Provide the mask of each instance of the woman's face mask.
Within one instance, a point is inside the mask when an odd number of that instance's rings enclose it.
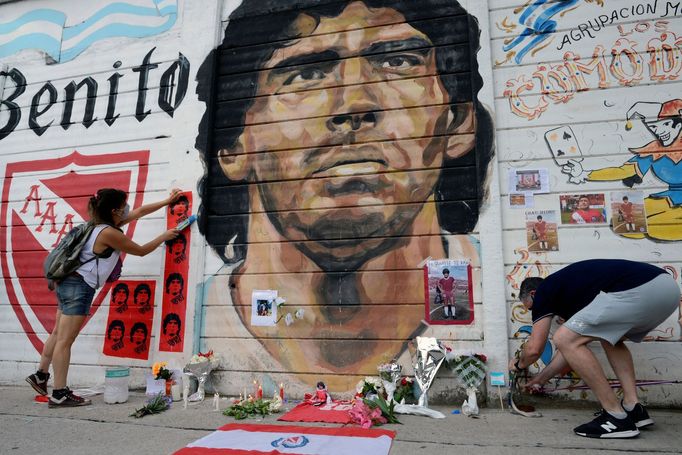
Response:
[[[127,204],[120,210],[120,214],[123,220],[127,219],[130,212],[130,208],[129,204],[125,203]]]

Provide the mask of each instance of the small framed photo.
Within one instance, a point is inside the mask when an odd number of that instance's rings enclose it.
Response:
[[[277,297],[277,290],[254,290],[252,293],[251,325],[256,326],[272,326],[276,325],[277,319],[277,305],[276,301]]]
[[[424,267],[425,306],[425,320],[430,324],[448,325],[453,324],[471,324],[474,319],[474,311],[472,285],[472,269],[469,261],[447,260],[431,260]]]
[[[631,233],[647,233],[647,226],[644,202],[644,193],[639,191],[617,191],[610,193],[610,204],[611,224],[613,232],[620,235],[625,235]]]

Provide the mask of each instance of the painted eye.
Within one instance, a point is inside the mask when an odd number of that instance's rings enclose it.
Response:
[[[381,65],[382,68],[391,69],[407,69],[414,66],[418,65],[422,63],[422,59],[416,56],[412,55],[396,55],[394,56],[390,56],[382,60]]]
[[[325,72],[319,69],[315,68],[304,68],[294,73],[288,78],[285,80],[284,85],[288,85],[306,82],[317,80],[322,80],[326,76]]]

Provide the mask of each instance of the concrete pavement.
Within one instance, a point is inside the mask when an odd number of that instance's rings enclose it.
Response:
[[[110,454],[143,455],[168,454],[234,420],[212,409],[212,398],[184,409],[181,401],[162,414],[136,419],[128,416],[146,400],[143,394],[132,392],[128,403],[113,405],[104,404],[101,394],[94,397],[92,406],[67,409],[49,409],[46,404],[33,402],[34,393],[28,385],[24,387],[0,386],[0,454],[66,454],[73,455]],[[584,453],[606,455],[628,452],[660,454],[679,454],[682,450],[682,411],[655,409],[650,410],[656,424],[637,438],[629,440],[595,440],[573,435],[572,428],[592,418],[593,405],[582,408],[558,408],[540,406],[543,418],[530,419],[513,415],[498,408],[482,408],[480,419],[450,414],[454,407],[433,406],[448,416],[445,420],[438,420],[413,416],[399,416],[403,425],[388,425],[383,427],[397,432],[390,455],[433,455],[463,453],[480,455],[516,453],[530,455],[551,453],[557,455]],[[249,419],[248,423],[277,423],[275,414],[263,420]],[[224,409],[229,405],[222,399],[220,408]]]

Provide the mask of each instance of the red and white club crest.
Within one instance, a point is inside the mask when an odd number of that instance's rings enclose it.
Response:
[[[44,341],[54,328],[57,302],[55,293],[48,290],[42,266],[48,253],[72,227],[88,219],[88,200],[98,189],[108,187],[121,189],[128,192],[131,210],[141,206],[147,175],[149,151],[138,151],[90,156],[85,156],[75,151],[69,155],[54,159],[7,163],[0,207],[1,230],[0,235],[0,263],[3,279],[2,286],[23,329],[37,351],[42,351]],[[97,311],[110,286],[106,284],[96,293],[91,310],[91,315]],[[136,223],[132,222],[125,226],[126,235],[132,236]]]

